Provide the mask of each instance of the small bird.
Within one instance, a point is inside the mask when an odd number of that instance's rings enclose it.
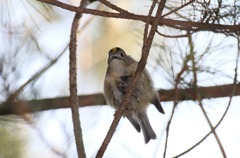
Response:
[[[142,130],[144,137],[146,145],[150,139],[156,139],[156,135],[151,126],[147,114],[147,108],[150,103],[154,104],[158,111],[164,114],[164,111],[162,107],[157,93],[153,86],[152,81],[146,69],[145,68],[137,83],[135,86],[134,90],[123,116],[127,118],[138,132]],[[107,104],[112,105],[117,111],[126,93],[127,88],[130,83],[139,63],[125,53],[124,50],[118,47],[115,47],[109,51],[108,62],[108,66],[105,78],[104,85],[104,94]]]

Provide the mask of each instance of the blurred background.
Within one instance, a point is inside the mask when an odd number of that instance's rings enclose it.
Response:
[[[68,47],[70,36],[71,25],[74,13],[63,9],[32,0],[0,0],[0,100],[2,104],[24,84],[28,81],[15,100],[28,100],[69,96],[69,54]],[[221,98],[211,98],[198,101],[173,101],[161,102],[165,111],[165,115],[160,114],[152,105],[149,106],[148,113],[151,124],[158,138],[145,145],[142,134],[137,132],[125,118],[121,119],[116,131],[104,155],[107,158],[127,157],[132,158],[150,158],[163,157],[167,133],[168,137],[166,157],[174,157],[193,146],[210,131],[209,121],[214,126],[218,124],[225,112],[226,114],[216,131],[218,137],[226,155],[230,158],[240,157],[240,114],[240,96],[231,97],[231,91],[228,96]],[[156,89],[173,89],[176,83],[176,77],[186,64],[188,68],[182,74],[178,87],[183,89],[198,86],[204,87],[236,83],[239,84],[239,55],[240,49],[239,34],[228,32],[179,30],[160,25],[154,39],[146,67],[152,76]],[[46,111],[21,115],[12,115],[0,116],[0,158],[38,158],[42,157],[49,158],[68,158],[77,157],[74,139],[71,114],[70,109],[60,109],[54,110],[50,108]],[[78,95],[102,93],[104,77],[106,72],[108,51],[112,48],[117,46],[123,48],[127,54],[138,60],[140,59],[143,40],[143,32],[145,23],[139,21],[109,18],[84,14],[81,20],[78,35],[77,59],[78,63]],[[165,18],[210,24],[239,25],[240,21],[240,1],[236,0],[224,2],[215,0],[190,2],[173,0],[167,2],[163,12]],[[95,156],[108,130],[113,119],[114,109],[107,105],[101,106],[94,105],[79,109],[84,143],[87,157],[91,158]],[[224,157],[214,135],[210,134],[206,139],[192,150],[181,157],[187,158],[189,157],[200,158]],[[112,3],[134,14],[147,15],[152,1],[143,1],[131,0],[127,1],[111,0]],[[113,11],[99,2],[92,2],[87,8],[109,11]],[[79,1],[70,0],[61,1],[78,7]],[[37,77],[31,80],[34,75],[38,74],[47,65],[51,66]],[[167,124],[173,115],[169,132],[166,132]],[[175,12],[170,11],[181,6],[184,6]]]

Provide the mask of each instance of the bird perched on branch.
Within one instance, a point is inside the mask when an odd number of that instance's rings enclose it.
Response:
[[[162,107],[157,93],[153,86],[152,81],[146,69],[145,68],[138,81],[135,86],[132,95],[125,111],[124,112],[123,116],[127,117],[127,118],[139,133],[142,130],[144,137],[146,143],[148,143],[150,139],[156,139],[156,135],[151,126],[147,114],[147,108],[150,103],[154,104],[158,111],[164,114],[164,111]],[[104,85],[104,95],[107,103],[114,107],[116,109],[118,109],[123,100],[124,96],[126,93],[127,88],[130,83],[139,63],[125,53],[124,50],[118,47],[115,47],[109,51],[108,62],[108,66],[105,78]]]

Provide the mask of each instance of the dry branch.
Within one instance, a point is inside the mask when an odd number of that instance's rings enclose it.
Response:
[[[128,87],[127,86],[127,91],[125,95],[121,104],[120,105],[118,110],[116,111],[114,119],[111,125],[103,142],[96,156],[96,158],[100,158],[104,156],[103,155],[108,145],[109,144],[114,133],[120,120],[120,119],[124,112],[133,93],[133,91],[137,82],[145,68],[152,43],[155,33],[157,30],[159,19],[161,17],[163,9],[165,6],[165,0],[163,0],[159,3],[157,11],[151,28],[149,32],[148,33],[148,28],[151,17],[152,12],[156,5],[156,0],[153,0],[151,8],[149,10],[148,17],[147,21],[145,25],[144,36],[143,42],[142,53],[141,58],[138,64],[136,72],[135,72],[131,81]]]
[[[165,18],[160,18],[159,21],[158,25],[161,26],[165,26],[181,30],[185,30],[197,32],[198,31],[208,31],[226,33],[239,33],[240,31],[240,24],[236,25],[213,24],[200,22],[188,21],[176,20]],[[80,8],[66,4],[65,3],[53,0],[38,0],[38,1],[50,4],[56,6],[57,6],[63,9],[75,12],[88,14],[105,17],[116,18],[131,20],[141,21],[145,23],[147,22],[148,16],[143,15],[139,15],[125,11],[124,14],[120,13],[116,13],[104,11],[96,10],[94,9]],[[149,24],[153,24],[154,20],[155,17],[152,16]]]
[[[79,22],[82,16],[82,14],[80,13],[76,13],[73,19],[71,30],[70,38],[69,51],[69,84],[70,96],[69,101],[71,109],[72,115],[73,127],[74,135],[78,157],[79,158],[85,158],[86,156],[83,142],[82,135],[82,131],[80,121],[79,107],[78,103],[77,88],[77,31],[79,26]],[[79,8],[83,8],[87,6],[87,0],[82,0],[80,4]]]
[[[26,101],[20,101],[9,103],[11,102],[5,102],[0,105],[0,116],[5,115],[9,115],[13,114],[17,115],[21,115],[25,113],[32,113],[50,110],[65,108],[69,108],[69,97],[61,97],[57,98],[41,99]],[[201,95],[202,100],[203,99],[207,99],[225,97],[229,97],[230,92],[231,92],[234,85],[233,84],[229,84],[227,85],[216,86],[208,87],[198,87],[199,89],[198,90]],[[80,107],[96,106],[97,105],[101,106],[106,104],[103,94],[99,93],[97,94],[84,95],[78,96],[79,103],[78,101],[78,103]],[[187,89],[179,89],[179,101],[190,100],[197,100],[196,95],[193,89],[189,88]],[[175,89],[165,90],[167,89],[160,89],[158,92],[161,100],[162,102],[169,101],[173,101],[175,98],[174,93],[175,95]],[[234,96],[240,96],[240,84],[237,84],[236,89]]]

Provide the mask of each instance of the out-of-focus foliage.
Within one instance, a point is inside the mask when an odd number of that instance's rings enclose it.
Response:
[[[0,117],[0,158],[17,158],[21,157],[24,144],[25,145],[26,145],[25,141],[26,142],[25,138],[22,137],[22,131],[18,124],[19,123],[17,119],[9,117]]]

